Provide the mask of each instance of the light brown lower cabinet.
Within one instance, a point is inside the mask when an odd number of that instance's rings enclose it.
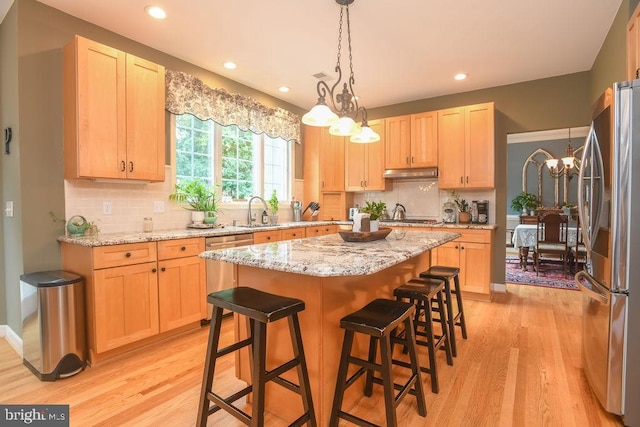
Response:
[[[94,363],[133,348],[165,332],[200,326],[199,320],[206,317],[206,284],[204,260],[196,256],[204,250],[204,237],[157,242],[151,242],[93,247],[62,243],[62,263],[63,269],[83,276],[85,283],[88,346],[90,363]]]
[[[159,325],[160,332],[164,332],[178,328],[200,320],[206,318],[206,275],[205,260],[197,256],[205,250],[204,238],[196,239],[183,239],[158,242],[158,285]]]
[[[491,252],[493,230],[436,229],[433,231],[445,231],[456,232],[462,235],[459,239],[443,244],[432,251],[432,265],[459,267],[460,271],[459,277],[461,290],[464,296],[474,299],[491,300],[490,284],[491,280],[491,267],[492,263]]]

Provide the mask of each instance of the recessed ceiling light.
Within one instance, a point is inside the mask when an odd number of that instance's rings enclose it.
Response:
[[[223,66],[228,69],[235,69],[237,68],[237,64],[231,61],[227,61],[223,63]]]
[[[283,93],[286,93],[290,91],[290,88],[286,86],[281,86],[278,90]]]
[[[152,17],[156,19],[165,19],[166,17],[166,13],[161,7],[155,6],[147,6],[145,9],[146,13]]]
[[[468,76],[468,74],[464,73],[459,73],[454,76],[455,81],[456,80],[463,80],[467,78]]]

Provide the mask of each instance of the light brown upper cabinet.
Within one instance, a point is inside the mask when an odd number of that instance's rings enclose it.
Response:
[[[385,124],[384,120],[373,120],[368,122],[369,126],[381,137],[380,141],[373,143],[354,143],[345,137],[345,155],[346,159],[345,178],[345,191],[383,191],[387,189],[386,187],[387,180],[383,178],[385,167]]]
[[[636,73],[640,66],[640,33],[639,29],[640,23],[640,4],[638,4],[635,9],[628,22],[627,27],[626,49],[627,77],[629,81],[636,79]]]
[[[472,188],[485,189],[494,188],[494,103],[484,103],[438,111],[438,158],[439,176],[438,183],[440,189],[449,189]]]
[[[330,135],[327,127],[320,129],[320,144],[319,148],[320,154],[320,191],[344,191],[345,179],[345,137]]]
[[[434,167],[438,165],[437,112],[433,111],[416,114],[387,118],[385,122],[386,133],[385,168],[390,169],[429,167]]]
[[[151,181],[164,181],[165,153],[165,67],[84,38],[77,36],[63,48],[63,94],[65,179],[121,179]]]

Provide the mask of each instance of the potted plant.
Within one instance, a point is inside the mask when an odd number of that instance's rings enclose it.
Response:
[[[457,192],[453,191],[451,195],[457,207],[458,211],[458,223],[471,223],[471,214],[469,211],[469,205],[467,201],[460,196]]]
[[[196,178],[188,181],[177,183],[175,188],[175,192],[169,195],[169,199],[184,205],[189,205],[185,208],[192,210],[192,223],[203,223],[206,211],[215,214],[218,210],[217,203],[214,192],[202,181]]]
[[[383,214],[386,209],[386,203],[382,201],[376,202],[371,201],[367,201],[364,207],[360,208],[360,212],[369,214],[370,224],[370,231],[378,231],[379,227],[379,220]]]
[[[538,203],[537,201],[537,197],[533,194],[524,191],[512,199],[511,206],[512,210],[517,211],[521,211],[525,216],[528,212],[536,209]]]
[[[274,189],[268,202],[269,207],[271,215],[270,216],[270,223],[273,224],[277,224],[278,218],[277,214],[279,209],[279,205],[278,204],[279,202],[277,197],[276,190]]]
[[[572,216],[573,213],[575,208],[575,205],[571,203],[567,203],[563,206],[562,211],[563,209],[563,214],[569,217]]]

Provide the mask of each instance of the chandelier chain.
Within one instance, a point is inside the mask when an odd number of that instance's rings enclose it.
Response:
[[[342,40],[343,20],[343,9],[341,6],[340,11],[339,32],[338,42],[337,57],[337,68],[340,68],[341,62],[341,52]]]
[[[352,50],[351,39],[350,24],[349,7],[347,4],[346,8],[347,14],[347,31],[349,59],[350,71],[350,78],[353,82],[354,78],[354,75],[352,57]]]

